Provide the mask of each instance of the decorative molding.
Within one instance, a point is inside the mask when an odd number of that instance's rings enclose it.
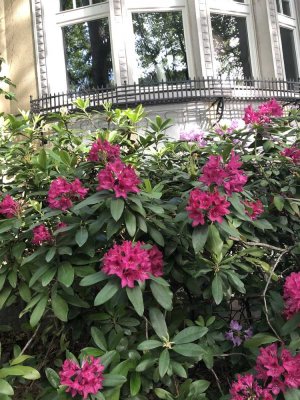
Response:
[[[37,68],[38,83],[40,95],[48,94],[48,78],[46,60],[46,53],[45,40],[43,18],[43,12],[41,0],[32,0],[33,20],[33,26],[35,45]]]

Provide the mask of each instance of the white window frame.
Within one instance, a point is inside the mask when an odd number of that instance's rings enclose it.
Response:
[[[60,0],[44,0],[42,3],[45,40],[46,64],[48,80],[48,93],[68,92],[68,88],[66,64],[65,53],[62,28],[67,26],[108,17],[109,23],[110,35],[111,37],[111,25],[109,1],[103,3],[85,6],[63,11],[60,11]],[[115,74],[114,64],[113,49],[111,49],[112,53],[113,65],[114,72]]]
[[[300,77],[300,50],[299,27],[297,23],[296,12],[296,6],[294,0],[289,0],[290,2],[291,16],[288,16],[282,13],[278,13],[277,18],[278,16],[278,25],[279,27],[278,32],[280,45],[280,49],[282,64],[282,68],[284,76],[284,79],[287,79],[286,76],[284,60],[281,37],[280,28],[285,28],[290,30],[293,32],[294,42],[296,57],[296,65],[297,69],[298,77]]]
[[[245,3],[240,3],[233,0],[206,0],[209,8],[209,15],[214,14],[229,15],[238,17],[242,17],[246,18],[246,23],[247,29],[250,58],[251,65],[252,75],[254,79],[258,79],[260,77],[259,56],[258,58],[257,39],[255,29],[255,23],[254,19],[253,10],[250,3],[250,0],[245,0]],[[213,35],[212,31],[211,18],[209,18],[210,44],[211,42],[212,56],[214,54]],[[217,67],[215,57],[213,56],[213,68],[215,76],[217,77]]]
[[[188,11],[187,0],[123,0],[123,4],[125,5],[126,25],[126,29],[128,33],[128,39],[126,43],[127,60],[131,60],[128,63],[128,73],[129,83],[138,83],[139,78],[137,70],[137,60],[135,46],[135,37],[133,25],[132,14],[139,12],[143,13],[152,12],[167,12],[178,11],[182,12],[184,34],[188,73],[191,78],[196,75],[191,44],[192,42],[188,15]]]

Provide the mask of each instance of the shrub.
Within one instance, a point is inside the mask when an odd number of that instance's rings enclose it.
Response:
[[[273,101],[264,104],[256,111],[247,107],[245,128],[236,122],[227,125],[221,123],[209,132],[194,131],[181,133],[181,140],[168,140],[164,132],[171,124],[158,117],[143,129],[145,116],[142,108],[122,111],[107,105],[100,116],[107,127],[87,132],[71,129],[74,119],[94,121],[86,102],[77,99],[78,114],[69,115],[66,111],[45,118],[24,113],[18,118],[8,115],[2,120],[1,156],[0,247],[0,306],[8,316],[13,307],[21,309],[19,323],[12,332],[7,324],[1,326],[4,355],[2,363],[15,356],[9,367],[0,368],[0,393],[7,399],[15,393],[14,398],[55,399],[82,398],[114,400],[179,399],[197,400],[206,399],[300,399],[299,359],[300,339],[300,281],[299,262],[300,247],[299,198],[299,113],[295,111],[283,118],[281,108]],[[11,374],[7,370],[20,363],[25,364]],[[39,379],[26,386],[24,379]]]

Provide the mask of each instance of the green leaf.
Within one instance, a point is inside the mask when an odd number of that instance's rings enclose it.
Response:
[[[0,393],[6,395],[10,396],[14,395],[14,391],[10,384],[3,379],[0,379]]]
[[[172,340],[175,344],[183,344],[190,343],[199,339],[204,336],[208,332],[208,328],[204,327],[192,326],[184,329],[175,336]]]
[[[285,400],[300,400],[300,390],[298,389],[291,389],[287,390],[284,394],[284,396]]]
[[[159,360],[159,374],[161,378],[163,378],[167,371],[169,367],[170,361],[170,357],[168,349],[164,349],[160,355]]]
[[[164,286],[157,283],[153,281],[150,282],[150,287],[153,295],[157,302],[165,309],[169,311],[173,310],[172,309],[172,304],[173,294],[169,287]]]
[[[237,193],[233,193],[231,197],[229,199],[230,202],[237,212],[242,215],[245,215],[245,208],[243,204],[241,202],[239,195]]]
[[[221,303],[223,298],[223,288],[222,279],[218,273],[217,273],[214,278],[212,282],[212,294],[216,304],[218,304],[217,305]]]
[[[121,385],[127,381],[126,377],[122,376],[122,375],[104,374],[103,377],[104,378],[103,382],[103,386],[106,387],[114,387],[120,385]]]
[[[223,245],[223,241],[221,240],[219,232],[215,225],[210,225],[209,227],[208,234],[208,238],[205,246],[206,248],[211,254],[220,255],[222,251]]]
[[[1,310],[8,299],[11,293],[12,289],[7,287],[8,288],[5,288],[1,291],[0,296],[0,310]]]
[[[156,363],[157,359],[153,358],[148,358],[143,360],[137,365],[136,370],[136,372],[143,372],[150,368]]]
[[[127,295],[135,310],[139,316],[143,316],[144,312],[144,308],[143,295],[140,287],[138,286],[133,287],[135,288],[126,288]]]
[[[31,367],[18,365],[19,366],[14,366],[0,369],[0,378],[5,378],[8,376],[21,376],[26,379],[31,380],[35,380],[40,378],[40,376],[39,372],[35,369]]]
[[[55,275],[57,271],[57,269],[56,267],[52,267],[44,274],[43,275],[41,281],[43,287],[45,287],[51,282]]]
[[[132,237],[135,235],[136,231],[136,219],[135,215],[130,212],[131,211],[126,210],[125,213],[125,223],[128,234]]]
[[[101,362],[104,366],[106,370],[109,365],[110,365],[117,353],[116,350],[106,352],[104,355],[101,356]]]
[[[293,331],[299,327],[300,323],[300,312],[296,314],[281,327],[281,334],[284,335],[290,334]]]
[[[103,198],[103,194],[99,193],[96,193],[88,197],[79,203],[78,203],[71,209],[75,212],[76,212],[85,207],[91,205],[99,203]]]
[[[165,244],[164,239],[161,233],[156,229],[152,227],[149,227],[149,233],[153,240],[162,247],[164,247]]]
[[[108,279],[108,276],[101,271],[94,273],[85,277],[80,281],[79,285],[82,286],[89,286],[93,285],[97,283]]]
[[[88,232],[86,228],[87,227],[82,226],[76,233],[75,238],[75,240],[79,247],[81,247],[87,242],[88,238]]]
[[[202,358],[203,356],[203,351],[202,347],[198,345],[193,343],[188,343],[190,344],[185,344],[175,345],[172,349],[177,353],[184,356],[189,357],[197,357]]]
[[[278,211],[282,211],[284,207],[284,198],[282,196],[278,195],[276,196],[274,196],[273,202]]]
[[[48,295],[44,295],[37,304],[34,309],[31,315],[30,320],[30,325],[33,327],[35,327],[39,322],[43,315],[47,305],[48,299]]]
[[[120,285],[115,281],[109,281],[101,290],[96,297],[94,301],[94,305],[97,306],[101,305],[105,303],[111,299],[120,289]]]
[[[57,388],[59,388],[58,387],[60,383],[60,379],[58,374],[54,370],[50,368],[46,368],[45,371],[46,376],[48,380],[52,387]]]
[[[131,396],[135,396],[139,393],[141,386],[141,377],[139,373],[137,372],[133,372],[130,376],[130,392]]]
[[[37,280],[46,272],[48,271],[49,267],[50,266],[46,264],[41,266],[40,266],[34,273],[31,278],[29,282],[29,287],[32,287]]]
[[[192,235],[192,242],[194,250],[196,254],[202,252],[203,249],[208,237],[208,226],[200,226],[202,227],[198,227],[194,228]]]
[[[62,262],[58,267],[58,275],[57,277],[59,282],[66,286],[66,287],[70,287],[72,284],[74,280],[74,269],[70,263],[65,261],[66,262]]]
[[[106,340],[103,333],[98,328],[94,327],[92,327],[91,330],[91,335],[96,345],[102,350],[106,352],[107,350],[107,345]]]
[[[112,199],[110,204],[110,208],[111,214],[114,220],[117,221],[120,219],[123,213],[125,204],[123,199]]]
[[[45,259],[48,264],[54,257],[56,253],[56,247],[51,247],[46,254]]]
[[[149,315],[150,321],[153,328],[158,337],[163,340],[169,337],[168,331],[164,316],[160,310],[156,308],[150,308]]]
[[[163,345],[163,343],[159,341],[155,340],[148,340],[144,341],[137,346],[137,350],[144,351],[151,350],[156,348],[164,346]]]
[[[69,308],[67,303],[61,296],[56,293],[53,293],[52,296],[51,301],[52,299],[52,309],[54,313],[55,316],[60,320],[64,322],[67,322],[68,320],[68,314]]]
[[[167,391],[163,389],[159,388],[155,388],[154,391],[156,395],[159,399],[166,400],[173,400],[173,396]]]
[[[12,366],[20,364],[24,362],[25,360],[33,358],[32,356],[26,355],[20,355],[18,356],[11,361],[10,364]]]
[[[186,379],[187,377],[187,373],[184,367],[179,363],[175,361],[171,361],[171,363],[172,369],[174,374],[182,378]]]
[[[242,293],[246,293],[246,290],[244,284],[235,272],[227,270],[226,269],[226,274],[228,277],[230,281],[238,291]]]
[[[200,395],[206,391],[210,385],[210,382],[206,380],[199,380],[192,382],[192,383],[190,387],[189,397],[188,397],[189,399],[191,395],[192,397],[193,398],[198,399]]]
[[[222,223],[217,225],[225,232],[231,236],[235,238],[239,238],[240,236],[240,234],[238,230],[231,224],[224,219]]]
[[[262,333],[258,333],[251,338],[246,340],[244,343],[244,347],[249,348],[257,348],[264,344],[274,343],[275,342],[279,340],[274,336],[268,334]]]
[[[273,226],[265,219],[258,219],[260,220],[256,220],[252,221],[252,222],[255,227],[260,229],[264,231],[265,230],[274,230]]]

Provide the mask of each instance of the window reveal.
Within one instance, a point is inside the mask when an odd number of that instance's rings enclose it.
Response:
[[[280,30],[282,45],[283,58],[284,62],[286,78],[288,80],[298,80],[298,74],[297,61],[295,47],[294,34],[293,30],[281,27]]]
[[[132,15],[135,38],[135,46],[137,57],[137,67],[139,82],[143,83],[147,83],[163,81],[172,81],[185,80],[189,78],[188,71],[182,14],[181,12],[154,12],[152,13],[135,13]]]
[[[70,90],[82,90],[95,87],[100,87],[109,85],[113,79],[111,48],[109,32],[109,24],[107,18],[63,27],[63,31],[67,74],[68,86]]]

